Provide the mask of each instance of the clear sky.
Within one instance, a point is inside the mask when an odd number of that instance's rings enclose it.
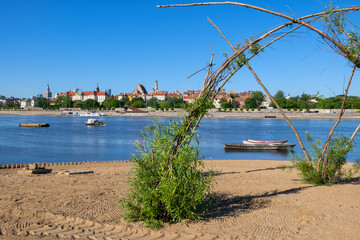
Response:
[[[111,88],[113,94],[133,91],[138,83],[142,83],[150,91],[157,79],[159,83],[159,90],[181,91],[201,89],[204,74],[199,74],[189,79],[187,77],[208,64],[210,56],[210,47],[215,53],[215,62],[217,67],[226,59],[221,55],[225,52],[231,53],[231,49],[211,24],[207,20],[207,16],[218,26],[233,44],[264,31],[274,25],[284,23],[283,19],[253,10],[234,6],[211,6],[184,8],[155,8],[158,4],[189,3],[193,1],[166,0],[156,1],[146,0],[130,1],[108,0],[0,0],[0,94],[7,96],[28,97],[44,92],[48,82],[53,94],[79,88],[85,91],[94,90],[99,83],[100,90]],[[351,69],[346,60],[332,52],[315,34],[304,29],[276,44],[254,59],[252,66],[273,95],[279,88],[291,96],[319,92],[327,97],[343,93],[344,83],[350,77]],[[300,1],[286,0],[246,0],[245,2],[299,16],[322,11],[327,3],[321,0],[304,0]],[[245,67],[225,87],[226,91],[233,90],[238,92],[250,90],[262,90]],[[360,95],[359,72],[356,73],[349,95]],[[360,4],[359,0],[334,0],[335,4],[346,6]],[[353,13],[352,21],[360,25],[360,13]]]

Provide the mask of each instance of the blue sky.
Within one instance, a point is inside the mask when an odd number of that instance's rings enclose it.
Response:
[[[133,91],[138,83],[142,83],[150,91],[157,79],[159,83],[159,90],[175,91],[197,90],[201,88],[204,72],[189,79],[186,77],[207,65],[210,55],[210,46],[215,53],[214,61],[218,67],[226,59],[221,55],[225,52],[231,53],[231,49],[215,29],[207,20],[208,16],[223,32],[232,43],[243,41],[251,35],[256,35],[268,29],[274,25],[284,23],[283,19],[253,10],[234,6],[211,6],[184,8],[156,8],[156,4],[191,3],[191,1],[166,0],[156,1],[145,0],[135,1],[103,0],[0,0],[0,94],[7,96],[28,97],[44,92],[48,82],[53,93],[63,92],[77,88],[84,90],[94,90],[99,83],[100,90],[111,88],[113,94]],[[348,80],[351,70],[346,60],[332,52],[327,46],[322,44],[314,33],[302,29],[285,40],[279,42],[254,59],[251,64],[272,94],[280,89],[293,96],[304,93],[320,93],[330,97],[343,92],[344,81]],[[327,3],[319,0],[292,1],[288,0],[254,0],[244,2],[274,9],[290,14],[294,13],[299,16],[322,11]],[[238,73],[224,89],[233,91],[262,90],[245,68]],[[349,95],[360,95],[359,73],[356,73]],[[358,0],[333,1],[344,6],[360,4]],[[360,13],[353,13],[352,21],[360,25]]]

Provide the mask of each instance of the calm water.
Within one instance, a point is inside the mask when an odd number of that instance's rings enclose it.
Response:
[[[0,164],[39,162],[61,162],[84,161],[128,160],[131,153],[137,153],[134,143],[139,137],[139,132],[152,123],[153,119],[148,117],[104,117],[98,119],[106,122],[107,127],[85,127],[86,118],[79,117],[33,116],[0,116]],[[298,144],[294,149],[294,153],[301,153],[301,150],[291,129],[284,120],[276,119],[203,119],[199,127],[200,141],[200,148],[206,159],[242,159],[287,160],[291,158],[287,152],[224,152],[223,143],[241,143],[242,139],[247,138],[273,140],[288,139],[290,143]],[[306,130],[315,137],[324,141],[334,120],[291,120],[303,138]],[[352,134],[359,122],[354,120],[343,120],[338,127],[337,131],[348,135]],[[33,122],[48,123],[52,126],[48,128],[19,128],[18,123]],[[354,152],[349,155],[349,162],[360,158],[360,147],[356,146]],[[159,122],[166,122],[166,118],[160,118]],[[355,139],[360,143],[360,134]]]

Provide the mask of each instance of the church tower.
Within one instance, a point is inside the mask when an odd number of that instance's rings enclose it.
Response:
[[[155,84],[155,92],[159,91],[158,90],[158,81],[156,79]]]
[[[96,92],[99,92],[99,87],[97,83]]]
[[[52,92],[50,90],[49,84],[48,82],[47,86],[44,96],[47,100],[48,99],[52,98]]]

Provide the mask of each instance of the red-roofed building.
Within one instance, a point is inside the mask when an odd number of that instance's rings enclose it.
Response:
[[[191,96],[183,96],[183,100],[186,102],[190,103],[194,103],[195,99],[195,96],[193,95]]]
[[[154,92],[152,95],[153,98],[156,98],[160,101],[165,101],[167,96],[167,91],[156,91],[158,92]]]
[[[82,91],[80,90],[76,92],[69,92],[58,94],[56,94],[56,98],[63,96],[70,96],[72,101],[76,101],[80,100],[81,101],[85,101],[89,99],[95,100],[101,104],[105,99],[109,97],[109,96],[106,92],[88,91]]]

